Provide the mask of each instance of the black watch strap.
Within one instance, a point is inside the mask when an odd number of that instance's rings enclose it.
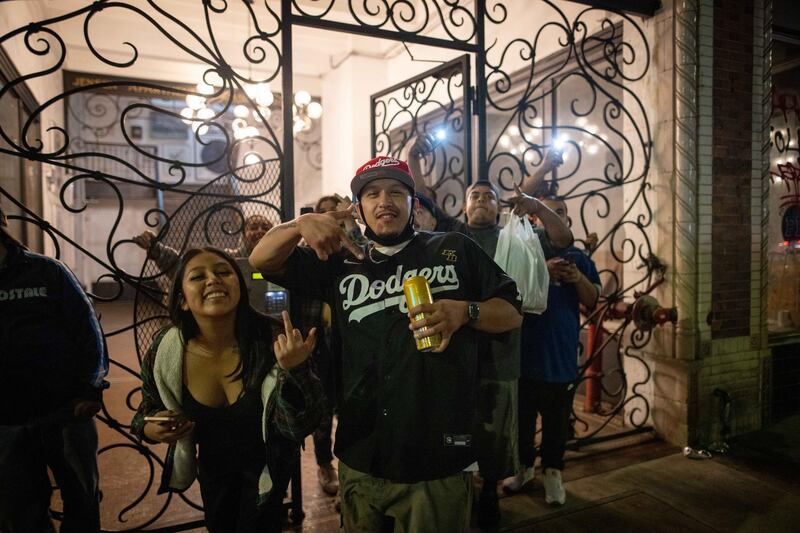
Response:
[[[469,319],[468,324],[471,325],[477,322],[480,316],[480,307],[478,303],[474,302],[468,302],[468,315]]]

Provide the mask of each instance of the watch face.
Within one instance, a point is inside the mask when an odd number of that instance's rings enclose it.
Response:
[[[468,315],[471,321],[474,321],[478,319],[480,310],[478,304],[474,303],[470,303],[468,306]]]

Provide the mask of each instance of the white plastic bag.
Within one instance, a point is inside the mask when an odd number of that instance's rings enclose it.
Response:
[[[507,223],[500,232],[496,250],[494,260],[516,283],[523,302],[522,308],[524,312],[540,314],[546,310],[549,284],[549,275],[544,255],[539,239],[527,219],[511,214]]]

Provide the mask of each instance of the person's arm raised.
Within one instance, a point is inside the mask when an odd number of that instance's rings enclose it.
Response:
[[[431,199],[435,199],[435,193],[425,182],[421,166],[421,161],[440,144],[440,141],[430,134],[420,134],[415,141],[409,150],[408,155],[408,163],[414,183],[416,192]]]
[[[344,211],[336,211],[323,214],[310,213],[302,215],[293,220],[274,227],[260,240],[249,257],[249,261],[252,267],[267,274],[277,274],[282,272],[286,262],[301,239],[305,239],[308,246],[314,250],[320,260],[325,261],[329,256],[338,252],[344,247],[349,249],[359,259],[363,258],[363,252],[350,241],[340,225],[341,221],[347,218],[352,218],[352,208]]]
[[[563,163],[563,151],[552,148],[544,154],[542,163],[532,175],[525,175],[520,186],[521,191],[526,194],[532,196],[537,196],[539,187],[543,183],[545,175]]]
[[[528,195],[521,190],[519,186],[515,185],[514,189],[515,195],[509,198],[508,202],[514,206],[514,214],[518,216],[535,215],[540,220],[551,243],[558,248],[565,248],[571,245],[574,241],[572,233],[569,227],[559,216],[539,200]]]

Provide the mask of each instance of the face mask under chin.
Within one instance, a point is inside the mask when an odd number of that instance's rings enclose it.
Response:
[[[381,246],[393,246],[409,240],[414,235],[415,231],[413,227],[413,210],[411,213],[408,221],[402,232],[396,235],[388,236],[378,236],[367,223],[361,206],[359,206],[359,211],[361,218],[364,223],[366,228],[364,234],[370,240]]]

